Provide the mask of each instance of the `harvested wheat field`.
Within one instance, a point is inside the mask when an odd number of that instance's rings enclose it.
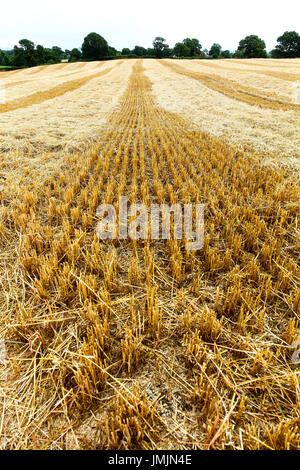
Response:
[[[299,327],[300,305],[299,274],[299,195],[300,103],[291,86],[300,79],[300,60],[130,60],[54,65],[1,74],[7,90],[7,102],[0,104],[0,337],[2,341],[0,361],[0,445],[2,449],[230,449],[271,450],[300,448],[300,420]],[[187,250],[187,238],[177,239],[172,229],[170,239],[135,239],[123,237],[104,241],[96,235],[98,205],[107,203],[118,209],[120,196],[127,196],[130,204],[204,204],[204,242],[201,250]]]

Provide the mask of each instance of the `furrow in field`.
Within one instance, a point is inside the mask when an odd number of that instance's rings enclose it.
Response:
[[[295,82],[300,80],[300,74],[283,72],[269,71],[260,71],[258,70],[253,73],[263,74],[261,75],[269,76],[282,80],[290,81],[291,82]]]
[[[0,115],[0,149],[6,152],[15,149],[22,153],[26,153],[29,162],[31,154],[36,156],[35,160],[38,156],[42,163],[44,156],[44,152],[49,150],[58,152],[63,149],[68,151],[79,146],[86,141],[95,142],[102,127],[125,91],[134,61],[125,61],[119,66],[115,65],[111,72],[90,81],[83,86],[70,93],[66,93],[51,100],[26,108],[20,108]],[[55,76],[53,72],[52,87],[55,82]]]
[[[293,69],[299,71],[300,63],[299,59],[263,59],[259,60],[255,59],[226,59],[226,63],[237,64],[253,67],[260,67],[258,66],[264,67],[282,69]]]
[[[233,65],[223,60],[213,60],[205,62],[202,60],[185,60],[184,65],[187,69],[192,71],[211,74],[212,72],[223,78],[231,80],[237,84],[252,90],[255,89],[258,95],[284,102],[295,103],[295,88],[297,85],[297,77],[300,76],[294,73],[290,73],[284,78],[288,78],[288,80],[269,74],[269,70],[258,67],[256,69],[245,66],[242,67],[238,64]],[[176,61],[178,65],[181,65],[179,61]],[[278,72],[282,72],[282,70],[278,70]]]
[[[206,67],[209,67],[217,71],[227,72],[227,71],[231,72],[235,72],[250,73],[268,76],[283,80],[294,82],[300,79],[300,73],[297,73],[297,69],[292,73],[279,71],[274,71],[266,70],[259,68],[265,65],[261,64],[257,64],[255,70],[251,69],[252,68],[247,68],[247,64],[244,63],[244,68],[233,67],[227,66],[233,64],[223,60],[221,61],[217,60],[213,61],[208,61],[204,62],[203,60],[193,61],[193,62]]]
[[[185,68],[166,60],[160,60],[161,64],[173,70],[177,73],[194,79],[198,80],[206,86],[213,90],[223,94],[233,99],[244,102],[248,104],[270,109],[287,111],[290,110],[300,112],[300,105],[284,102],[280,100],[273,99],[269,96],[260,94],[259,90],[254,88],[246,87],[232,80],[229,80],[223,77],[216,75],[190,71]]]
[[[255,107],[241,101],[234,100],[207,87],[199,81],[179,74],[153,60],[145,62],[146,72],[153,84],[153,91],[157,104],[168,111],[179,114],[193,126],[212,135],[226,139],[229,143],[255,149],[256,152],[264,153],[268,161],[274,157],[278,163],[286,164],[299,165],[300,150],[299,127],[299,113]]]
[[[65,69],[61,69],[62,73],[61,74],[58,70],[48,66],[43,66],[46,67],[45,73],[40,75],[36,76],[32,74],[24,80],[10,81],[9,82],[7,78],[3,83],[6,89],[15,87],[26,84],[27,86],[24,91],[25,95],[30,95],[32,89],[36,89],[38,87],[40,91],[45,91],[53,85],[53,79],[58,84],[65,82],[64,78],[72,76],[77,75],[81,78],[86,74],[86,77],[93,69],[102,67],[108,64],[104,62],[97,62],[97,65],[92,67],[88,65],[84,71],[82,67],[74,70],[69,64],[63,64],[67,66],[68,72],[63,74],[64,70]],[[20,92],[18,89],[18,96],[11,95],[13,99],[20,98],[24,96],[22,93],[20,96]],[[124,62],[122,61],[118,61],[117,64],[120,65]],[[8,97],[8,101],[13,100]]]
[[[23,97],[19,99],[9,101],[6,103],[0,105],[0,113],[5,113],[30,106],[43,103],[44,102],[63,95],[68,92],[72,92],[83,86],[92,80],[103,76],[112,71],[114,67],[110,67],[102,71],[80,78],[73,80],[65,81],[65,82],[47,90],[42,91],[34,93],[28,96]]]

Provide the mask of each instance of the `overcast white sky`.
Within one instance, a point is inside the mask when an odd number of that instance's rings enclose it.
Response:
[[[84,36],[94,31],[104,36],[110,45],[118,49],[125,47],[132,49],[135,45],[150,47],[155,36],[163,36],[171,47],[186,37],[198,38],[204,48],[209,48],[213,42],[220,43],[223,49],[236,50],[240,39],[249,34],[257,34],[265,40],[268,51],[275,46],[277,37],[287,30],[297,30],[300,34],[300,0],[294,0],[186,0],[151,0],[146,2],[141,0],[54,0],[45,2],[41,0],[2,0],[0,10],[0,49],[11,48],[21,39],[26,38],[48,47],[55,45],[69,49],[81,46]]]

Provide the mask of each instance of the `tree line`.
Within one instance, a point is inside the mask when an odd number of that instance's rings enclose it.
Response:
[[[198,39],[192,38],[186,38],[181,42],[177,42],[172,49],[163,37],[155,37],[152,48],[146,48],[136,45],[133,49],[125,48],[119,51],[109,45],[107,41],[100,35],[94,32],[90,33],[85,37],[81,48],[75,48],[71,50],[63,50],[57,46],[50,48],[46,48],[41,45],[36,45],[31,41],[27,39],[20,40],[13,50],[7,51],[0,50],[0,66],[28,67],[45,64],[51,64],[58,63],[64,60],[71,62],[82,60],[100,60],[118,57],[145,57],[166,58],[170,57],[181,58],[210,58],[214,59],[223,58],[265,58],[269,57],[278,58],[293,58],[300,57],[300,35],[295,31],[287,31],[277,38],[277,46],[268,54],[264,40],[255,35],[250,35],[241,40],[236,51],[223,50],[220,44],[214,43],[209,50],[203,49]]]

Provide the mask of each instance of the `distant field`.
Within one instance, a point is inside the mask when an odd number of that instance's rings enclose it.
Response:
[[[0,374],[0,447],[7,449],[300,449],[300,385],[299,362],[295,349],[300,340],[299,229],[300,89],[300,59],[286,60],[131,60],[51,65],[0,73],[5,99],[0,101]],[[129,239],[101,240],[96,236],[97,208],[102,202],[119,207],[119,198],[126,195],[130,203],[161,204],[203,203],[205,207],[204,242],[202,250],[186,250],[187,239],[178,240],[172,230],[170,239]]]
[[[287,157],[293,162],[300,156],[299,118],[300,98],[300,59],[282,60],[251,59],[247,60],[166,60],[160,61],[144,60],[145,72],[152,82],[157,103],[169,111],[178,113],[199,129],[237,144],[246,145],[266,154]],[[0,146],[3,150],[28,146],[33,150],[69,147],[88,138],[93,138],[106,119],[106,115],[116,103],[127,84],[134,60],[121,60],[116,62],[66,63],[1,73],[2,83],[7,84],[6,94],[8,103],[0,105],[1,122]]]

